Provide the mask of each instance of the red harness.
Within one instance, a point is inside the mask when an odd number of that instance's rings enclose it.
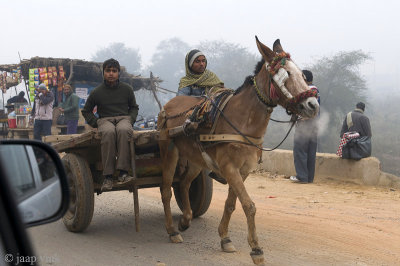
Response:
[[[310,97],[313,97],[318,98],[318,92],[316,88],[314,87],[304,92],[303,92],[289,100],[288,104],[286,109],[292,112],[294,112],[296,109],[297,104]]]

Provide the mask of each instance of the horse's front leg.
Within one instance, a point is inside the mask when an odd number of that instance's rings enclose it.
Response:
[[[236,251],[236,250],[229,237],[228,232],[228,228],[231,216],[235,209],[236,201],[237,197],[230,186],[229,187],[228,196],[225,203],[224,212],[218,228],[219,235],[221,239],[221,247],[224,252],[226,252],[231,253]]]
[[[189,162],[189,167],[187,172],[185,176],[181,181],[179,185],[180,185],[180,194],[182,202],[183,210],[183,214],[180,219],[179,222],[178,228],[180,231],[184,231],[189,228],[192,218],[192,212],[190,202],[189,193],[189,189],[192,182],[199,174],[201,171],[201,169],[192,165],[191,167]]]
[[[255,224],[255,220],[256,208],[254,203],[248,194],[244,185],[243,179],[239,171],[235,166],[231,164],[227,164],[223,169],[223,176],[226,177],[229,185],[232,189],[234,193],[238,198],[241,203],[243,209],[247,219],[248,231],[248,242],[252,250],[250,254],[255,264],[263,264],[264,260],[263,252],[258,243],[258,238],[256,232]]]
[[[172,141],[164,141],[159,143],[160,150],[160,154],[162,159],[162,175],[161,196],[164,208],[166,229],[171,241],[174,243],[179,243],[183,242],[183,239],[179,233],[174,229],[170,204],[172,193],[171,189],[176,167],[179,157],[178,150]]]

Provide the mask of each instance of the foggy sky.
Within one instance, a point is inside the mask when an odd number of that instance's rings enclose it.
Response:
[[[177,37],[192,46],[203,40],[222,40],[228,42],[237,43],[258,54],[253,35],[258,36],[262,42],[271,47],[275,39],[279,38],[285,50],[289,52],[300,67],[310,63],[323,56],[331,56],[340,51],[361,50],[370,54],[374,58],[362,67],[362,73],[367,79],[370,86],[374,87],[384,79],[388,87],[399,87],[400,36],[399,31],[400,20],[399,15],[400,5],[398,1],[346,0],[324,1],[310,0],[297,1],[293,0],[279,1],[254,0],[242,1],[215,0],[193,1],[157,1],[153,0],[139,1],[123,1],[83,0],[55,1],[49,0],[21,1],[2,1],[1,5],[2,35],[0,45],[0,64],[19,63],[18,51],[23,59],[35,56],[50,57],[60,57],[89,60],[96,51],[107,46],[113,42],[124,42],[127,47],[138,48],[145,64],[149,64],[156,47],[161,40]]]

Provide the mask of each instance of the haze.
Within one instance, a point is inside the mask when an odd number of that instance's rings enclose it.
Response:
[[[148,65],[156,47],[161,40],[177,37],[190,44],[195,44],[202,40],[220,40],[239,44],[257,54],[254,35],[258,35],[263,42],[271,46],[274,40],[279,38],[285,49],[291,53],[295,61],[301,66],[305,65],[322,56],[330,56],[339,51],[361,50],[371,54],[373,58],[362,67],[362,72],[369,82],[369,87],[384,83],[389,88],[399,88],[400,33],[398,29],[400,4],[396,1],[342,1],[306,1],[231,1],[227,0],[217,1],[157,1],[153,0],[141,1],[62,1],[40,0],[36,1],[8,1],[2,4],[1,15],[3,23],[0,56],[0,64],[19,63],[18,51],[23,59],[35,56],[50,57],[60,57],[89,60],[96,51],[107,46],[113,42],[123,42],[128,47],[139,49],[144,65]]]

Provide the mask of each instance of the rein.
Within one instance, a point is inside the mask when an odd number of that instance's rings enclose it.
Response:
[[[292,123],[290,128],[281,142],[273,148],[271,149],[262,148],[251,140],[232,124],[230,120],[225,116],[223,112],[213,100],[207,96],[206,96],[214,106],[221,115],[234,130],[248,142],[248,144],[253,146],[260,150],[265,151],[272,151],[276,149],[286,140],[292,129],[299,117],[295,116],[289,121],[281,121],[269,118],[271,120],[276,122],[285,123]],[[290,55],[286,53],[282,52],[277,55],[272,61],[270,65],[267,65],[267,70],[270,75],[268,83],[268,91],[271,87],[271,80],[282,68],[285,64],[287,60],[290,60]],[[285,96],[289,98],[289,103],[286,108],[287,113],[295,111],[295,107],[299,102],[308,97],[309,94],[313,95],[314,93],[312,89],[295,96],[297,97],[292,97],[288,91]],[[273,108],[278,105],[274,103],[271,103],[271,99],[260,90],[257,85],[255,75],[252,80],[258,98],[263,104],[267,106],[269,114],[271,113]],[[284,80],[281,79],[278,85],[281,84],[283,85],[278,87],[282,90],[287,88],[281,88],[284,87]],[[277,82],[278,80],[274,80]]]
[[[221,115],[233,129],[247,141],[249,145],[253,146],[260,150],[265,151],[272,151],[276,149],[286,140],[297,120],[298,119],[296,115],[296,117],[293,121],[291,126],[289,130],[284,138],[278,145],[271,149],[268,149],[260,147],[252,141],[231,123],[231,122],[224,114],[222,110],[220,110],[216,103],[210,98],[207,96],[206,96],[215,107]]]
[[[282,68],[290,58],[290,54],[283,52],[281,52],[274,57],[271,63],[266,65],[267,72],[269,73],[268,86],[268,90],[271,95],[272,80],[274,80],[280,89],[282,94],[287,97],[288,102],[286,106],[286,111],[289,116],[296,112],[296,107],[300,102],[309,97],[317,97],[317,89],[313,88],[301,93],[294,98],[286,88],[284,84],[288,77],[286,70]],[[272,151],[276,149],[286,140],[292,129],[299,117],[294,115],[290,121],[281,121],[270,118],[269,119],[275,122],[284,123],[292,123],[290,128],[281,142],[272,149],[268,149],[259,147],[259,143],[254,143],[255,138],[249,137],[243,134],[240,130],[236,128],[214,101],[207,94],[206,97],[225,120],[242,138],[248,142],[247,144],[251,145],[262,151]],[[277,104],[272,102],[272,99],[261,91],[258,87],[254,76],[252,79],[256,94],[258,98],[267,108],[267,112],[271,113],[273,109]],[[189,109],[173,116],[167,117],[165,119],[169,119],[181,116],[194,109],[204,103],[205,100]]]

